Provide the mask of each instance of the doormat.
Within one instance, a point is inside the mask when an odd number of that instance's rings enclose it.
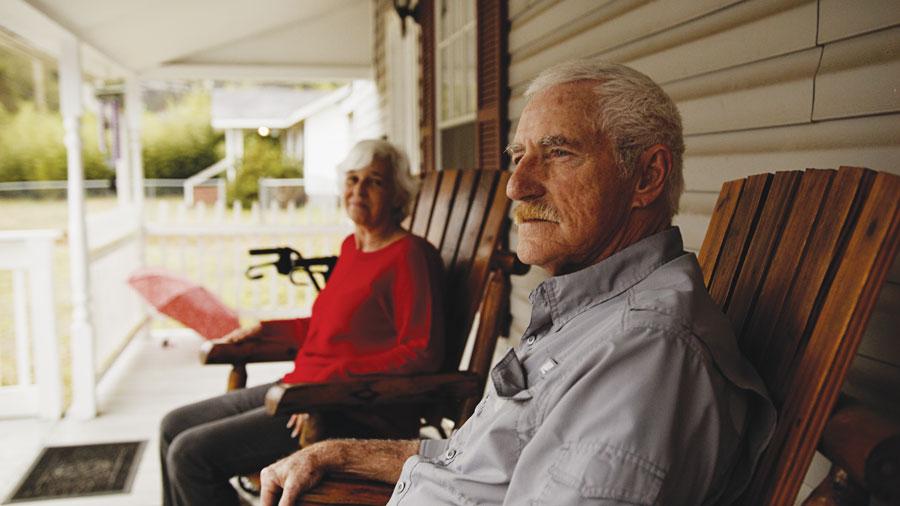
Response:
[[[45,447],[14,492],[4,504],[29,501],[129,492],[145,442],[138,441],[72,446]]]

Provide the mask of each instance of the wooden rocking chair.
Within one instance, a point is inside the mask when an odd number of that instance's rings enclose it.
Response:
[[[839,170],[807,170],[758,175],[724,184],[699,256],[708,289],[732,322],[742,351],[761,375],[780,414],[776,432],[741,502],[747,506],[792,505],[833,409],[898,246],[900,218],[900,177],[865,169],[844,167]],[[900,427],[855,406],[836,412],[821,449],[870,492],[897,505],[900,473]],[[821,489],[807,504],[869,504],[840,498],[838,492]],[[848,415],[855,423],[845,423]]]
[[[412,213],[405,226],[413,233],[425,238],[439,250],[445,266],[446,335],[445,359],[439,373],[408,376],[391,376],[344,383],[277,385],[268,392],[266,404],[270,414],[361,408],[388,404],[421,405],[418,416],[443,434],[441,421],[446,418],[459,425],[471,414],[482,394],[498,336],[508,317],[509,274],[527,272],[527,266],[517,263],[514,255],[500,249],[506,230],[510,203],[505,194],[508,172],[485,170],[444,170],[426,175]],[[233,366],[228,382],[228,390],[246,386],[246,363],[292,360],[297,351],[296,343],[278,337],[276,324],[264,330],[262,338],[234,343],[213,343],[205,348],[202,359],[205,364],[229,364]],[[481,311],[468,366],[461,372],[460,363],[476,314]],[[417,432],[405,437],[417,437]]]
[[[830,475],[865,486],[871,494],[890,504],[900,504],[900,427],[854,404],[840,410],[828,421],[882,284],[898,248],[900,217],[900,177],[858,168],[842,168],[838,170],[810,170],[765,174],[725,183],[719,197],[699,257],[709,291],[734,324],[742,351],[748,356],[762,376],[780,413],[775,435],[740,503],[749,506],[792,506],[819,440],[823,453],[843,468]],[[328,479],[305,495],[297,504],[384,504],[390,496],[390,487],[345,477]],[[868,505],[860,495],[850,502],[826,483],[806,504],[827,505]]]

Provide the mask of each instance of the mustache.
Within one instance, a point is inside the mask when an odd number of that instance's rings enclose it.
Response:
[[[559,212],[552,206],[543,202],[522,202],[517,204],[513,210],[513,215],[514,221],[517,225],[530,220],[539,220],[555,222],[560,222],[560,217]]]

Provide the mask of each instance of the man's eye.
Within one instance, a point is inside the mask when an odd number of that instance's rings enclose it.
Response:
[[[570,154],[571,153],[563,149],[558,148],[554,148],[549,151],[550,156],[553,157],[559,157],[566,156]]]
[[[514,166],[517,166],[523,157],[521,154],[514,154],[512,155],[511,156],[511,160]]]

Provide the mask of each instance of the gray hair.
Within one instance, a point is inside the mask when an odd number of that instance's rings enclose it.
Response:
[[[614,148],[616,163],[624,178],[632,175],[642,153],[651,146],[658,144],[666,145],[672,153],[672,168],[664,191],[670,217],[677,213],[680,198],[684,185],[682,169],[684,148],[681,119],[677,108],[672,100],[661,87],[647,76],[626,66],[590,59],[578,59],[556,65],[540,73],[528,87],[524,95],[528,98],[549,87],[577,81],[597,81],[598,85],[592,89],[598,101],[594,127],[597,132],[607,135]]]
[[[402,149],[387,141],[378,139],[370,139],[357,142],[351,149],[343,160],[337,166],[338,173],[342,176],[350,171],[360,169],[372,163],[376,158],[385,162],[392,172],[395,200],[395,207],[398,211],[398,222],[403,220],[409,214],[414,199],[419,189],[419,180],[411,175],[409,161],[407,156]]]

